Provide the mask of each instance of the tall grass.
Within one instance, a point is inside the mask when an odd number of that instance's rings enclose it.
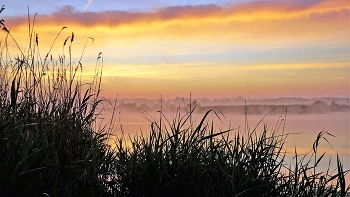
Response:
[[[344,196],[350,187],[345,185],[344,170],[338,157],[336,162],[338,167],[336,172],[331,173],[329,168],[326,172],[319,171],[318,167],[325,153],[318,155],[316,150],[327,132],[322,132],[318,135],[314,143],[314,147],[308,154],[300,155],[296,152],[291,165],[288,164],[285,158],[287,150],[283,149],[285,141],[289,134],[283,133],[284,119],[280,119],[274,128],[269,129],[266,124],[261,131],[257,131],[258,126],[251,130],[247,125],[245,132],[239,128],[224,130],[215,129],[212,122],[207,118],[209,113],[216,113],[209,109],[196,126],[192,127],[190,121],[193,111],[181,116],[179,110],[171,122],[163,115],[164,124],[160,126],[160,121],[147,117],[151,122],[150,135],[120,136],[116,141],[116,165],[110,171],[115,172],[108,175],[111,180],[108,186],[119,196]],[[130,146],[125,142],[131,141]]]
[[[74,33],[62,42],[57,39],[62,31],[67,31],[64,26],[54,40],[50,50],[42,55],[39,49],[40,41],[33,29],[34,23],[28,25],[29,35],[29,42],[25,49],[21,48],[3,22],[0,21],[6,37],[1,43],[0,62],[0,188],[1,196],[345,196],[350,186],[346,186],[344,169],[338,157],[336,172],[329,170],[323,172],[318,170],[318,166],[325,154],[318,154],[318,147],[327,133],[322,132],[317,136],[312,151],[300,156],[296,151],[292,164],[286,164],[284,144],[288,134],[284,133],[284,123],[281,118],[273,129],[264,124],[261,131],[256,127],[251,130],[246,123],[243,131],[239,128],[223,130],[217,129],[208,118],[210,113],[215,113],[219,118],[221,114],[209,109],[197,124],[193,121],[192,116],[195,106],[190,106],[189,112],[183,115],[178,111],[172,119],[168,119],[160,109],[160,119],[153,119],[146,112],[144,116],[150,120],[150,133],[133,136],[118,135],[112,147],[107,142],[112,132],[116,132],[111,125],[103,125],[98,123],[97,119],[101,111],[100,87],[103,63],[102,54],[98,55],[96,63],[97,72],[91,83],[83,84],[81,80],[83,65],[80,58],[76,63],[72,60],[72,44],[74,40]],[[61,43],[62,49],[68,48],[67,58],[63,52],[56,60],[51,53],[51,49]],[[9,50],[9,43],[19,47],[16,54]]]
[[[99,176],[104,171],[102,164],[108,161],[110,153],[106,142],[109,132],[108,127],[96,124],[96,119],[99,107],[102,101],[99,97],[102,69],[96,73],[94,80],[88,84],[83,84],[80,77],[82,73],[82,66],[81,59],[76,63],[72,61],[72,44],[74,40],[74,33],[61,43],[56,40],[65,27],[60,30],[49,51],[42,55],[39,49],[40,40],[33,30],[34,23],[28,25],[29,41],[27,46],[22,49],[3,22],[2,27],[6,37],[1,43],[0,66],[0,166],[0,190],[3,196],[37,196],[44,194],[48,196],[102,196],[107,194]],[[58,43],[63,48],[69,48],[68,59],[65,54],[60,54],[56,60],[50,52]],[[17,46],[17,54],[13,54],[9,49],[10,44]],[[102,54],[98,55],[96,65],[102,64]]]

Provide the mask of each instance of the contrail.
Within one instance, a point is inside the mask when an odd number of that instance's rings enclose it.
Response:
[[[83,11],[84,13],[90,4],[91,4],[93,0],[89,0],[85,6]]]

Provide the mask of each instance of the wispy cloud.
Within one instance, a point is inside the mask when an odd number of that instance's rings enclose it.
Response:
[[[214,5],[180,6],[160,8],[149,12],[134,12],[113,10],[101,12],[92,12],[86,10],[93,0],[88,0],[83,12],[76,10],[71,6],[65,6],[50,15],[39,15],[36,20],[36,30],[52,31],[52,35],[62,26],[66,26],[77,34],[85,34],[89,32],[89,36],[112,45],[131,45],[140,41],[144,44],[160,41],[165,44],[171,42],[173,46],[181,45],[180,48],[173,47],[166,50],[170,53],[171,48],[177,54],[185,52],[183,48],[189,49],[204,43],[211,46],[211,49],[222,48],[221,44],[231,45],[244,44],[251,49],[263,47],[274,48],[284,43],[284,48],[294,45],[298,46],[305,45],[335,44],[344,45],[348,40],[348,29],[343,27],[348,26],[350,6],[345,0],[313,0],[305,2],[297,1],[254,1],[231,4],[224,7]],[[26,29],[28,20],[26,16],[4,18],[10,29],[15,30]],[[164,53],[162,49],[153,53]],[[149,54],[141,50],[139,54]],[[115,38],[124,38],[121,41]]]
[[[87,9],[92,2],[94,0],[89,0],[85,6],[84,7],[83,11],[86,12]]]
[[[82,33],[89,31],[89,35],[95,37],[95,33],[100,35],[102,39],[111,39],[111,37],[122,37],[130,42],[136,42],[140,39],[185,40],[191,42],[198,40],[202,42],[215,43],[221,42],[234,44],[249,43],[254,47],[268,43],[270,47],[276,43],[296,41],[305,41],[305,43],[316,42],[320,40],[331,42],[344,43],[344,35],[349,33],[343,25],[348,25],[350,6],[345,0],[322,0],[302,2],[298,1],[284,1],[278,2],[262,1],[246,2],[233,4],[222,7],[214,5],[183,6],[160,8],[151,12],[132,12],[115,10],[100,12],[91,12],[86,9],[93,0],[89,0],[84,9],[86,12],[80,12],[69,6],[62,7],[54,13],[49,15],[38,15],[36,22],[36,29],[43,28],[47,29],[51,27],[66,26]],[[5,18],[11,29],[22,26],[27,27],[27,17],[19,17]]]
[[[101,12],[88,12],[87,9],[94,0],[89,0],[85,6],[83,12],[79,12],[69,5],[61,8],[54,13],[46,16],[53,22],[69,21],[83,25],[90,26],[94,26],[100,24],[107,24],[112,26],[116,26],[126,24],[142,23],[147,22],[165,22],[169,21],[190,19],[211,22],[215,21],[218,23],[237,21],[251,21],[274,20],[278,21],[296,19],[304,19],[321,15],[333,15],[339,12],[349,11],[350,7],[349,2],[342,0],[331,0],[311,1],[306,4],[299,1],[284,1],[280,2],[260,1],[249,2],[232,4],[225,7],[214,5],[180,6],[160,8],[151,12],[132,12],[113,10]],[[24,22],[26,22],[26,16],[24,16]]]

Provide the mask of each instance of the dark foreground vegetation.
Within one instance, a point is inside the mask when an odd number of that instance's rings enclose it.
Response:
[[[123,136],[121,131],[116,131],[112,123],[104,125],[97,122],[104,101],[99,98],[102,69],[102,53],[97,56],[95,78],[91,83],[83,84],[80,79],[82,68],[81,59],[74,62],[71,58],[71,44],[74,40],[74,33],[64,41],[54,41],[52,45],[70,49],[66,57],[63,53],[56,58],[49,52],[41,54],[38,46],[40,41],[33,32],[33,24],[29,25],[29,42],[25,50],[19,47],[16,54],[9,50],[9,44],[18,45],[2,21],[2,28],[6,38],[1,42],[0,59],[0,188],[1,196],[289,196],[345,196],[350,187],[345,182],[345,172],[339,157],[334,161],[338,168],[319,172],[318,167],[325,153],[318,153],[318,145],[325,142],[325,136],[329,133],[322,132],[316,137],[311,152],[301,155],[296,153],[292,163],[286,164],[285,157],[284,143],[288,135],[284,131],[284,123],[282,119],[272,129],[265,126],[259,131],[255,128],[249,128],[221,130],[215,128],[206,117],[210,113],[220,113],[209,110],[203,113],[203,119],[196,124],[192,122],[193,105],[188,113],[181,115],[179,111],[174,118],[169,120],[160,113],[160,118],[156,120],[150,118],[150,132],[134,136]],[[112,133],[117,134],[114,144],[109,141]]]

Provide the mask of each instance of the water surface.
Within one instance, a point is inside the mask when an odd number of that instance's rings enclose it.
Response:
[[[318,148],[318,155],[327,152],[320,166],[320,170],[327,170],[329,159],[332,159],[334,165],[331,166],[331,170],[335,168],[336,160],[336,154],[338,153],[342,160],[345,169],[350,169],[349,126],[349,112],[331,112],[333,113],[315,114],[292,114],[285,116],[285,114],[269,114],[263,118],[263,114],[251,114],[247,115],[247,122],[251,130],[257,126],[256,131],[261,132],[265,124],[270,131],[279,127],[279,132],[290,133],[286,141],[285,147],[287,152],[287,162],[293,159],[295,149],[301,154],[311,151],[318,134],[323,131],[329,133],[322,135],[328,140],[321,139]],[[147,119],[143,113],[128,113],[120,112],[115,118],[122,126],[125,135],[133,135],[142,133],[147,134],[150,130],[150,123],[149,118],[153,121],[159,121],[160,114],[156,112],[147,114]],[[213,120],[214,126],[218,130],[225,130],[229,128],[239,128],[240,133],[244,131],[246,116],[243,114],[226,114],[223,116],[219,115],[220,119],[213,113],[208,116],[208,120]],[[193,126],[197,125],[200,121],[204,114],[197,114],[195,113],[192,118]],[[172,121],[175,113],[165,113],[165,117]],[[106,114],[106,119],[110,119],[110,114]],[[346,175],[346,179],[350,181],[350,175]],[[115,134],[120,135],[120,130],[117,130]],[[164,116],[161,121],[165,122]],[[231,132],[238,132],[237,129]]]

